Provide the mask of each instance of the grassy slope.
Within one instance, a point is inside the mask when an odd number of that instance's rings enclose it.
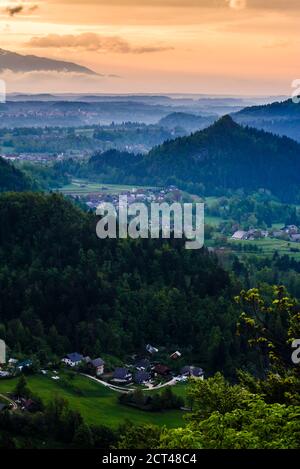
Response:
[[[249,251],[235,252],[238,254],[244,254],[248,252],[255,255],[264,257],[268,256],[272,256],[276,250],[281,255],[288,255],[298,261],[300,261],[300,252],[292,252],[291,249],[300,249],[300,245],[297,243],[288,242],[283,240],[275,239],[267,239],[261,239],[254,241],[243,241],[229,240],[230,244],[234,243],[235,244],[241,244],[246,247],[249,247],[255,245],[262,250],[262,252],[254,253],[249,248]]]
[[[105,193],[110,194],[117,194],[121,192],[128,191],[132,190],[133,188],[146,189],[151,189],[151,187],[143,186],[135,186],[106,184],[104,183],[89,182],[84,180],[74,179],[71,184],[65,186],[60,189],[60,192],[63,192],[65,194],[71,193],[75,193],[79,195],[83,195],[88,194],[92,192],[104,192],[102,187],[106,187]],[[79,187],[84,183],[85,187]]]
[[[161,426],[176,427],[184,425],[183,412],[177,410],[158,413],[146,412],[120,405],[118,401],[119,394],[106,388],[105,387],[82,376],[77,376],[71,381],[68,380],[69,386],[65,387],[59,381],[55,381],[47,376],[36,375],[28,377],[28,383],[31,390],[42,398],[46,402],[52,399],[55,394],[63,397],[69,401],[71,407],[78,410],[89,424],[100,424],[116,428],[127,419],[137,424],[151,423]],[[10,380],[0,380],[0,393],[4,394],[12,391],[16,385],[17,379]],[[184,390],[179,385],[177,393],[182,394]]]

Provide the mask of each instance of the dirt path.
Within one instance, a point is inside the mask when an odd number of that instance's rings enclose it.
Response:
[[[12,405],[13,410],[17,410],[17,408],[18,408],[16,403],[12,400],[6,396],[2,394],[0,394],[0,398],[6,401],[10,404]]]
[[[174,377],[173,379],[165,383],[155,386],[144,389],[144,391],[153,391],[161,389],[168,386],[175,386],[177,383],[176,379]]]
[[[81,373],[81,375],[86,377],[101,384],[106,387],[114,391],[121,393],[128,393],[134,391],[134,389],[132,388],[124,388],[113,385],[97,378],[83,373]]]
[[[111,384],[92,376],[85,374],[81,373],[81,375],[82,375],[101,384],[106,387],[114,391],[121,393],[127,393],[132,392],[136,389],[134,388],[124,388],[117,386]],[[175,378],[173,378],[173,379],[166,383],[151,387],[143,389],[143,391],[147,392],[148,391],[153,391],[161,389],[168,386],[173,386],[177,384],[177,382]]]

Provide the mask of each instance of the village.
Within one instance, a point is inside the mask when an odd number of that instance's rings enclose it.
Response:
[[[175,362],[182,362],[182,354],[177,350],[169,356],[168,363],[161,363],[155,359],[155,354],[158,353],[158,349],[148,344],[146,348],[147,356],[141,357],[132,356],[129,363],[118,367],[106,369],[105,362],[102,358],[92,358],[83,355],[77,352],[73,352],[63,357],[59,366],[54,371],[52,363],[48,370],[47,367],[34,371],[45,375],[50,373],[52,380],[60,380],[58,375],[60,367],[65,367],[77,372],[85,374],[92,377],[101,379],[105,384],[114,386],[140,385],[144,385],[150,389],[170,382],[174,383],[186,380],[191,377],[204,379],[204,372],[202,368],[193,365],[175,366]],[[0,379],[9,378],[17,376],[24,372],[33,371],[34,361],[30,359],[18,360],[14,358],[10,358],[7,363],[0,364]]]
[[[247,231],[239,230],[234,233],[231,238],[232,240],[245,241],[243,240],[252,241],[265,238],[283,239],[282,240],[298,243],[300,242],[300,229],[295,225],[289,225],[285,226],[278,230],[271,230],[271,231],[255,229],[251,229]]]
[[[181,352],[177,351],[167,354],[165,360],[158,360],[157,355],[161,356],[157,347],[147,344],[144,355],[136,355],[129,357],[128,362],[118,366],[106,365],[105,360],[99,357],[93,358],[74,352],[67,354],[56,363],[50,363],[46,366],[37,366],[31,358],[20,360],[11,357],[6,363],[0,364],[0,381],[29,376],[43,376],[58,383],[64,383],[66,375],[70,377],[74,375],[85,377],[114,392],[119,394],[120,403],[131,405],[124,401],[126,395],[131,397],[136,392],[156,391],[169,388],[180,383],[185,383],[191,378],[204,380],[204,372],[201,367],[192,365],[184,364],[184,359]],[[0,412],[8,408],[34,412],[38,410],[38,403],[35,399],[22,397],[15,395],[11,395],[6,398],[5,402],[1,402]],[[149,394],[148,400],[152,399]]]
[[[47,166],[52,163],[59,162],[65,159],[75,158],[78,160],[85,160],[92,156],[92,151],[84,150],[79,151],[77,150],[66,150],[63,152],[52,152],[48,151],[38,152],[37,151],[33,152],[18,152],[20,153],[13,152],[0,155],[0,157],[9,162],[24,163],[29,163],[42,165]]]
[[[104,383],[113,387],[122,386],[143,385],[147,388],[152,390],[166,384],[170,385],[186,381],[190,377],[204,379],[204,373],[203,369],[199,367],[186,365],[182,367],[177,371],[178,367],[168,365],[163,363],[157,362],[153,356],[158,353],[158,349],[148,344],[146,348],[149,356],[142,358],[137,358],[130,363],[121,367],[117,367],[111,371],[105,371],[105,362],[100,358],[93,359],[83,356],[78,353],[73,353],[68,355],[62,359],[63,363],[72,368],[88,374],[97,378],[101,378]],[[177,350],[169,356],[169,361],[176,362],[182,358],[182,354]]]
[[[119,205],[119,196],[126,196],[128,206],[129,206],[135,203],[143,203],[147,204],[156,203],[161,203],[169,201],[172,202],[181,202],[182,198],[182,193],[176,186],[170,186],[162,188],[132,188],[125,190],[113,191],[108,187],[100,185],[98,190],[89,190],[89,185],[82,182],[79,186],[78,190],[70,191],[62,191],[73,199],[78,200],[85,204],[90,210],[96,210],[101,204],[110,203],[117,209]]]

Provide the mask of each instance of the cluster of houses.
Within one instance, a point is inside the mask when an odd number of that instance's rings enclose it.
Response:
[[[150,383],[157,378],[165,379],[174,377],[172,371],[168,366],[161,364],[152,365],[148,359],[142,359],[131,367],[117,368],[114,372],[111,381],[113,383],[124,385],[134,383],[138,385],[141,385]],[[191,366],[185,366],[180,370],[180,374],[175,377],[176,381],[186,381],[190,377],[204,379],[204,372],[202,368]]]
[[[275,238],[284,239],[288,240],[292,242],[300,242],[300,229],[295,225],[288,225],[279,230],[275,231],[273,231],[272,236]]]
[[[184,381],[191,377],[204,379],[204,372],[202,368],[193,366],[184,366],[176,377],[170,367],[161,363],[154,363],[148,358],[143,358],[139,359],[132,364],[122,367],[118,367],[111,373],[105,373],[105,362],[101,358],[91,359],[76,352],[66,355],[62,360],[63,363],[71,368],[82,367],[86,368],[90,373],[98,378],[105,374],[105,379],[112,384],[119,385],[135,384],[140,385],[150,383],[158,379],[176,379],[176,381]],[[148,344],[146,349],[149,354],[152,355],[158,352],[158,349]],[[178,360],[182,356],[180,352],[176,351],[170,355],[169,359]]]
[[[267,231],[260,230],[256,229],[251,229],[247,231],[240,230],[236,231],[232,236],[233,241],[234,240],[254,240],[262,238],[265,238],[269,236],[269,232]]]
[[[80,366],[85,364],[87,368],[88,368],[92,371],[94,375],[98,377],[104,374],[104,362],[101,358],[91,359],[90,357],[86,357],[76,352],[66,355],[62,360],[62,362],[68,366],[72,368]]]
[[[38,403],[34,400],[29,398],[25,398],[16,396],[11,396],[11,398],[10,403],[8,400],[4,402],[0,402],[0,413],[5,411],[6,410],[14,409],[18,409],[22,411],[33,412],[38,411],[40,407]]]
[[[170,186],[162,189],[148,188],[134,188],[131,190],[123,191],[119,194],[113,194],[109,193],[109,188],[103,187],[98,191],[83,195],[74,191],[74,193],[67,193],[74,198],[80,199],[91,209],[97,209],[99,205],[106,203],[111,203],[117,209],[119,205],[119,195],[126,196],[128,207],[134,203],[141,203],[150,204],[154,202],[161,203],[165,201],[167,196],[171,196],[175,201],[180,201],[182,196],[181,191],[174,186]],[[81,188],[86,187],[82,183]]]
[[[154,356],[158,353],[158,349],[148,344],[146,348],[148,358],[139,358],[129,365],[125,365],[122,367],[117,367],[112,371],[107,372],[105,369],[105,361],[100,357],[92,359],[77,352],[71,353],[62,358],[61,362],[68,367],[75,369],[80,369],[98,378],[101,378],[113,385],[120,385],[135,384],[140,385],[147,384],[151,385],[155,382],[173,380],[178,381],[185,381],[190,377],[204,379],[204,372],[202,368],[194,366],[183,366],[180,371],[175,373],[172,367],[153,359]],[[21,360],[11,358],[6,364],[0,365],[0,378],[9,378],[17,375],[26,369],[32,367],[33,363],[31,359]],[[174,362],[182,358],[181,352],[177,351],[168,356]],[[52,379],[58,380],[57,372],[53,371]],[[42,374],[47,375],[47,370],[39,370]],[[179,370],[177,365],[176,370]]]
[[[9,378],[15,376],[27,368],[30,368],[33,364],[32,360],[28,359],[24,360],[19,360],[12,358],[10,358],[6,364],[0,364],[0,378]]]
[[[34,152],[36,153],[21,153],[17,154],[13,153],[4,155],[0,155],[1,157],[7,161],[12,162],[18,161],[19,162],[28,162],[42,164],[49,164],[47,163],[54,161],[57,157],[58,159],[57,154],[44,152],[42,153]]]
[[[251,241],[259,239],[271,237],[270,238],[282,239],[293,242],[300,242],[300,229],[295,225],[289,225],[284,227],[279,230],[270,231],[255,229],[251,229],[247,231],[239,230],[233,234],[231,239],[236,240],[249,240]]]

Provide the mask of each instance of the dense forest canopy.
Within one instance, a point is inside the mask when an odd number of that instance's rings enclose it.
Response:
[[[33,184],[21,171],[17,169],[12,165],[4,160],[4,159],[0,157],[0,192],[11,191],[20,191],[29,190],[33,188]]]
[[[113,240],[101,241],[97,238],[95,230],[97,220],[95,215],[83,212],[59,195],[47,195],[25,193],[1,195],[0,203],[0,333],[14,352],[36,353],[42,361],[53,354],[60,356],[73,349],[89,355],[107,353],[121,356],[144,350],[147,343],[154,343],[161,347],[179,348],[185,351],[187,359],[200,363],[209,372],[222,369],[228,375],[232,374],[237,363],[242,366],[244,361],[243,344],[236,336],[237,312],[231,300],[235,291],[228,275],[218,264],[216,259],[203,250],[192,253],[185,249],[183,240]]]

